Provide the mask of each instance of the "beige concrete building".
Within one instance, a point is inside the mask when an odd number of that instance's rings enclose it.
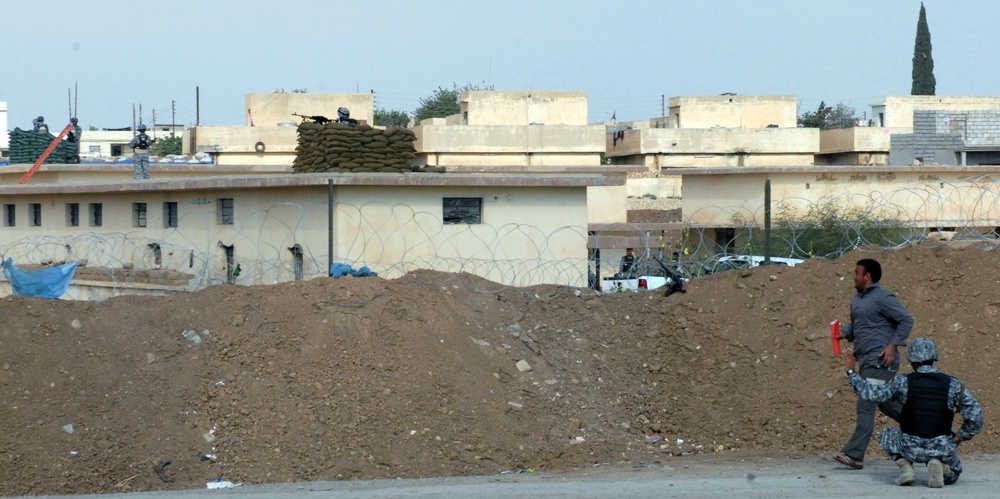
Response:
[[[325,94],[276,92],[272,93],[251,93],[246,95],[246,126],[238,127],[198,126],[189,130],[183,145],[183,153],[190,154],[203,151],[211,154],[217,165],[227,166],[250,165],[273,165],[290,166],[294,160],[297,143],[297,126],[303,119],[293,113],[309,116],[320,116],[336,120],[340,106],[349,108],[352,118],[365,123],[372,123],[374,115],[374,96],[370,94]]]
[[[152,181],[132,181],[129,165],[44,165],[28,184],[16,185],[28,165],[12,165],[0,173],[0,205],[3,211],[0,251],[20,265],[85,259],[88,267],[189,274],[191,280],[184,285],[114,280],[86,283],[71,297],[89,299],[129,293],[153,293],[227,283],[264,284],[326,276],[331,262],[368,267],[389,279],[419,268],[471,273],[505,285],[553,284],[586,286],[588,265],[587,188],[621,184],[623,179],[592,174],[512,175],[478,174],[288,174],[273,166],[266,172],[224,166],[210,170],[187,165],[154,166]]]
[[[650,172],[659,173],[666,169],[699,167],[704,168],[735,166],[787,166],[813,163],[815,154],[819,152],[819,131],[815,129],[796,128],[795,96],[742,96],[725,94],[720,96],[698,97],[674,97],[670,99],[670,113],[665,122],[661,119],[651,120],[651,127],[610,130],[606,137],[606,153],[612,164],[644,166]]]
[[[887,96],[874,99],[871,106],[876,125],[890,129],[892,133],[912,133],[914,111],[975,111],[1000,110],[1000,97],[948,96]]]
[[[527,92],[466,91],[460,96],[461,114],[456,116],[425,120],[415,127],[418,165],[456,167],[465,166],[515,166],[527,168],[561,166],[600,166],[605,130],[602,125],[587,125],[587,100],[584,92]]]
[[[351,117],[365,123],[372,124],[374,115],[374,93],[344,94],[295,93],[276,92],[274,93],[246,93],[247,126],[264,127],[273,127],[283,124],[297,125],[302,119],[294,114],[326,116],[324,117],[336,120],[340,106],[350,109]]]
[[[687,169],[677,171],[683,178],[685,193],[682,202],[683,216],[690,229],[715,245],[696,240],[693,245],[720,252],[725,251],[727,237],[723,233],[739,227],[763,227],[765,207],[765,183],[770,181],[773,218],[797,219],[806,216],[811,208],[834,203],[842,213],[854,212],[865,213],[872,220],[900,221],[904,226],[921,228],[927,232],[952,231],[959,227],[985,234],[1000,226],[1000,208],[996,203],[1000,166],[984,166],[934,165],[929,166],[823,166]]]
[[[816,165],[870,165],[879,166],[889,164],[890,139],[891,135],[890,129],[882,127],[850,127],[852,128],[824,130],[820,131],[820,146],[814,161]]]
[[[689,96],[673,97],[669,99],[669,113],[666,128],[702,129],[719,127],[724,128],[793,128],[797,126],[797,105],[795,97],[791,95],[775,95],[767,96],[725,94],[717,96]]]
[[[635,168],[609,168],[600,164],[606,127],[587,124],[587,98],[585,92],[493,91],[466,91],[460,97],[461,113],[447,118],[426,119],[413,129],[416,135],[417,164],[446,167],[449,172],[537,173],[542,174],[586,172],[625,175]],[[589,188],[588,217],[589,223],[606,223],[625,222],[627,215],[625,186],[623,182],[617,185]]]

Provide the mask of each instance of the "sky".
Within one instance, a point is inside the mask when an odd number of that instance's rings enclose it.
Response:
[[[23,0],[0,0],[0,100],[8,104],[8,128],[27,128],[38,114],[57,125],[68,122],[72,92],[81,126],[104,128],[130,127],[141,105],[143,121],[183,125],[244,126],[246,93],[303,90],[313,94],[374,92],[376,107],[412,112],[438,88],[474,84],[509,91],[584,91],[588,97],[589,122],[644,120],[661,115],[671,96],[713,96],[728,92],[744,95],[795,95],[801,113],[840,102],[868,115],[873,98],[910,93],[913,48],[920,5],[918,0],[625,0],[437,0],[321,1],[210,0],[51,2]],[[925,0],[939,95],[1000,96],[1000,38],[994,35],[1000,0]]]

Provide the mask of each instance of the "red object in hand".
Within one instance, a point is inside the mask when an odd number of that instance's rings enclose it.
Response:
[[[834,356],[840,357],[842,353],[840,343],[838,337],[840,333],[840,323],[839,319],[831,322],[830,327],[831,331],[831,335],[833,347]]]

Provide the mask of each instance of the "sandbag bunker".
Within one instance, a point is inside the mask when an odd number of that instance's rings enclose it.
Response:
[[[397,173],[417,171],[430,171],[426,169],[421,170],[413,167],[416,151],[413,144],[416,139],[414,132],[408,129],[395,127],[379,129],[363,124],[356,125],[331,122],[323,124],[312,121],[305,121],[298,126],[298,140],[293,168],[294,172],[364,172]]]

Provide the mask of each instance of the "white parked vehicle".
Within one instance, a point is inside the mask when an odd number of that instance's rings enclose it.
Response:
[[[727,255],[719,258],[711,272],[718,272],[728,270],[751,268],[761,266],[765,261],[765,257],[756,255]],[[791,258],[771,257],[769,262],[773,265],[782,265],[792,267],[805,261],[801,259]]]

